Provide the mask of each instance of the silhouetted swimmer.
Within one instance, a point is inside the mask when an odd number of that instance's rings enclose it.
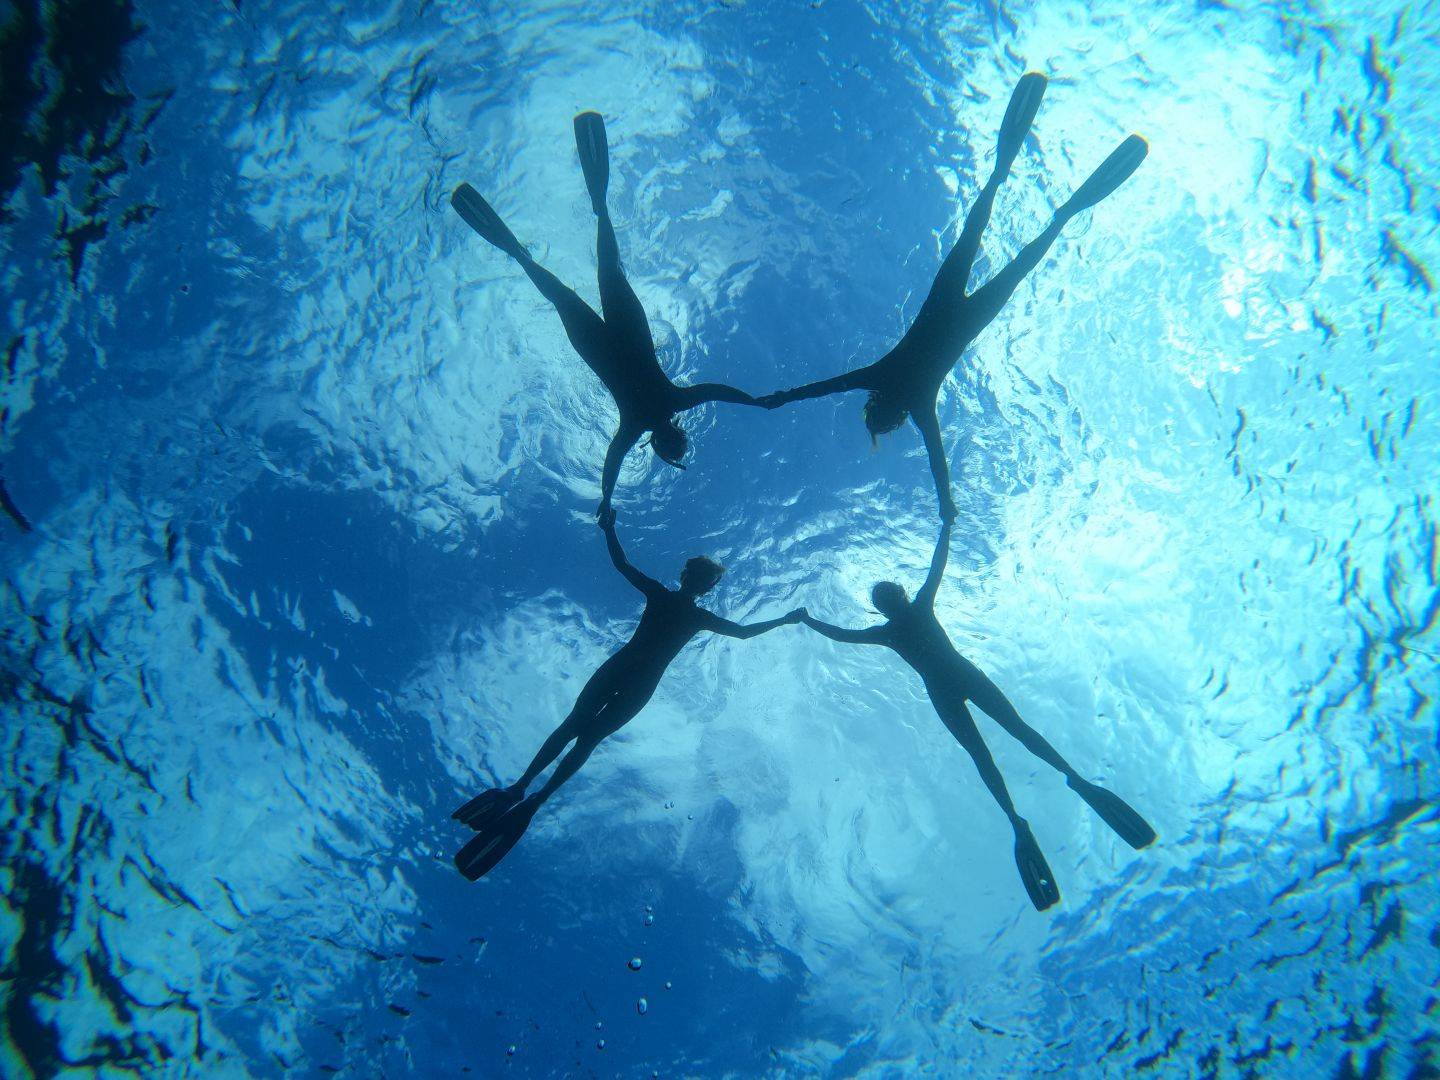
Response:
[[[745,639],[801,620],[798,609],[783,617],[747,625],[731,622],[697,606],[696,599],[712,589],[723,573],[723,566],[704,556],[687,561],[677,590],[669,589],[630,565],[615,533],[613,513],[605,513],[600,520],[612,561],[625,578],[645,596],[645,608],[632,638],[591,676],[564,722],[546,740],[516,784],[483,792],[451,815],[480,833],[455,856],[458,869],[472,881],[491,871],[521,838],[538,808],[583,765],[598,744],[636,716],[648,702],[671,661],[696,634],[705,631]],[[533,796],[525,797],[527,787],[573,740],[574,744],[549,779]]]
[[[984,286],[966,294],[970,271],[999,186],[1004,181],[1032,123],[1048,82],[1043,75],[1031,72],[1023,76],[1012,95],[1000,130],[995,168],[967,217],[957,244],[944,261],[915,320],[896,347],[871,365],[835,377],[765,396],[759,403],[771,408],[798,400],[861,389],[870,391],[863,417],[872,439],[899,428],[909,416],[924,438],[943,519],[952,519],[955,512],[936,408],[940,386],[963,352],[1003,308],[1023,278],[1037,265],[1070,219],[1115,191],[1141,164],[1149,147],[1137,134],[1126,139],[1055,214],[1049,226]]]
[[[941,720],[973,760],[985,784],[1009,820],[1015,835],[1015,857],[1025,889],[1037,910],[1045,910],[1060,898],[1057,884],[1025,820],[1018,815],[1000,773],[965,704],[967,700],[978,706],[1032,753],[1061,772],[1069,784],[1124,841],[1139,850],[1155,840],[1155,832],[1141,816],[1116,795],[1082,779],[1064,758],[1037,732],[1022,721],[1014,707],[988,677],[956,650],[934,613],[933,605],[947,562],[951,523],[944,523],[925,584],[912,602],[901,585],[883,580],[872,589],[872,603],[888,622],[863,629],[844,629],[803,614],[805,624],[828,637],[841,642],[882,645],[892,649],[920,675]]]
[[[752,395],[718,382],[679,387],[664,372],[659,363],[645,312],[622,272],[616,238],[606,203],[609,165],[607,136],[601,115],[585,111],[574,118],[577,146],[587,187],[598,222],[598,277],[603,319],[574,292],[534,261],[488,203],[467,183],[461,183],[452,196],[452,206],[478,235],[516,260],[542,294],[555,306],[574,349],[611,392],[620,413],[619,427],[610,444],[603,467],[601,512],[608,508],[624,456],[648,430],[652,450],[665,462],[681,469],[689,440],[674,416],[711,400],[758,406]]]

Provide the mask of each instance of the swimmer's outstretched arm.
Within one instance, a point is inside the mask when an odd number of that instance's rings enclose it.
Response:
[[[640,426],[626,423],[622,420],[621,426],[613,437],[607,451],[602,471],[602,497],[596,516],[602,518],[610,513],[612,496],[617,481],[620,468],[626,455],[639,439],[643,431]]]
[[[860,629],[850,629],[836,626],[810,616],[807,610],[802,617],[802,621],[812,629],[833,640],[856,644],[874,644],[883,645],[888,644],[884,624]]]
[[[869,377],[870,365],[838,376],[770,394],[760,399],[758,403],[767,408],[774,408],[794,401],[814,398],[859,389],[871,389]]]
[[[625,554],[616,535],[613,510],[601,515],[599,524],[606,537],[607,547],[613,564],[629,583],[648,597],[657,592],[667,591],[661,583],[641,572],[630,563]]]
[[[932,563],[926,580],[916,596],[915,603],[928,608],[932,607],[939,587],[943,579],[945,568],[947,563],[952,526],[952,520],[946,520],[942,527],[932,559]]]
[[[803,609],[796,609],[779,618],[748,624],[739,624],[710,613],[704,629],[725,636],[741,639],[749,639],[781,626],[799,623],[803,617]]]
[[[682,387],[677,387],[680,410],[690,409],[707,402],[716,401],[760,407],[761,402],[751,395],[739,389],[721,383],[703,383]]]
[[[936,489],[942,521],[949,523],[955,517],[956,511],[951,490],[948,463],[935,408],[933,404],[927,409],[912,411],[911,416],[920,432],[925,444]]]

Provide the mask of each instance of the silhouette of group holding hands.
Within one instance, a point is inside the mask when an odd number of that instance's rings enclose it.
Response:
[[[1034,71],[1023,76],[1011,96],[998,139],[996,164],[911,326],[895,347],[874,363],[825,380],[758,398],[720,383],[676,386],[658,363],[645,312],[624,275],[606,201],[609,167],[606,129],[599,113],[583,112],[574,121],[578,154],[598,225],[598,281],[603,314],[599,314],[531,257],[487,202],[467,183],[451,197],[456,212],[482,238],[514,259],[559,314],[572,347],[613,395],[621,419],[603,463],[598,521],[615,568],[644,596],[644,609],[634,635],[592,675],[567,716],[514,784],[482,792],[451,815],[476,833],[454,858],[460,872],[473,881],[492,870],[517,843],[542,804],[584,764],[596,747],[644,709],[674,657],[701,631],[748,639],[780,626],[802,623],[836,642],[888,646],[920,675],[941,721],[972,758],[986,786],[1012,825],[1019,877],[1037,910],[1058,902],[1059,888],[1026,821],[1019,815],[966,703],[974,703],[1027,749],[1064,775],[1068,784],[1120,837],[1137,850],[1151,844],[1156,833],[1135,810],[1113,793],[1085,780],[1019,713],[988,677],[957,651],[934,613],[934,601],[944,575],[955,511],[936,404],[942,381],[970,343],[999,313],[1026,274],[1036,267],[1069,220],[1115,191],[1143,162],[1148,146],[1137,134],[1126,138],[1058,210],[1046,228],[986,284],[967,292],[970,273],[994,200],[1032,124],[1048,82]],[[776,619],[743,625],[721,618],[696,603],[720,580],[724,567],[704,556],[687,561],[676,590],[668,588],[630,564],[616,534],[612,495],[625,454],[648,432],[653,453],[680,469],[689,443],[675,416],[708,401],[720,401],[765,408],[852,390],[869,391],[862,416],[873,438],[913,420],[926,446],[942,523],[928,575],[913,599],[895,581],[877,583],[871,601],[886,621],[857,630],[824,623],[801,608]],[[559,757],[553,775],[531,795],[527,789]]]

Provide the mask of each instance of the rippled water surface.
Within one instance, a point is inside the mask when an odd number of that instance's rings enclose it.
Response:
[[[0,838],[0,1073],[176,1076],[987,1076],[1432,1077],[1440,1074],[1437,482],[1436,256],[1440,205],[1440,12],[1431,4],[855,3],[60,3],[14,0],[0,11],[0,272],[5,373],[0,432],[5,828]],[[1153,849],[1132,853],[1044,766],[980,722],[1061,884],[1061,905],[1035,913],[1016,878],[1007,824],[897,658],[787,627],[752,643],[703,640],[682,654],[644,714],[596,754],[497,871],[471,886],[449,864],[463,836],[447,814],[480,787],[514,778],[639,613],[591,521],[614,407],[517,267],[479,242],[447,207],[462,179],[481,188],[540,259],[595,303],[593,219],[575,158],[570,117],[590,107],[607,115],[620,246],[670,373],[766,391],[865,364],[889,348],[914,314],[988,167],[1009,88],[1029,68],[1053,80],[1033,134],[997,204],[977,272],[999,267],[1126,132],[1149,138],[1150,159],[1119,193],[1073,225],[948,380],[940,406],[961,512],[939,612],[956,643],[1083,772],[1129,797],[1161,832]],[[634,562],[665,581],[701,551],[730,568],[709,606],[732,619],[767,618],[800,604],[847,626],[867,623],[871,582],[922,580],[936,529],[925,455],[911,427],[868,446],[856,394],[765,412],[710,405],[688,419],[696,450],[683,474],[635,452],[621,476],[620,528]]]

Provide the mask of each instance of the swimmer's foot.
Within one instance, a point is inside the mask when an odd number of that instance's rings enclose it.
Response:
[[[577,115],[574,119],[574,126],[577,148],[589,195],[596,213],[600,214],[605,205],[608,183],[608,140],[603,118],[598,112],[588,111]]]
[[[1015,819],[1015,858],[1023,884],[1035,909],[1042,912],[1059,901],[1060,894],[1052,873],[1032,834],[1028,825],[1023,819]]]
[[[1025,137],[1032,125],[1048,84],[1047,77],[1037,72],[1029,72],[1020,79],[1012,93],[1000,131],[997,147],[997,159],[995,167],[995,177],[1002,182],[1008,175],[1010,168],[1022,145]]]
[[[487,874],[507,855],[523,836],[540,804],[538,799],[531,798],[520,802],[474,838],[457,853],[454,860],[458,870],[469,880],[475,881]]]
[[[510,788],[496,788],[482,792],[452,813],[451,817],[476,831],[481,831],[516,805],[523,797],[523,793]]]
[[[451,201],[453,208],[470,227],[485,240],[502,251],[516,258],[524,257],[525,253],[523,247],[485,199],[469,183],[462,183],[453,193]]]
[[[1138,135],[1132,134],[1117,147],[1077,190],[1056,215],[1060,219],[1067,219],[1084,210],[1093,207],[1120,187],[1138,168],[1148,154],[1148,143]]]
[[[1156,840],[1156,832],[1136,811],[1117,795],[1105,789],[1076,777],[1071,777],[1066,782],[1128,845],[1137,850],[1144,849]]]

